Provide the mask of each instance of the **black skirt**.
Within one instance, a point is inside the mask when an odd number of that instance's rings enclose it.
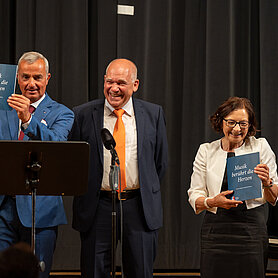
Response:
[[[264,278],[267,264],[268,237],[267,232],[265,214],[265,204],[252,209],[247,210],[245,203],[235,208],[227,209],[218,208],[217,215],[207,211],[203,223],[201,233],[201,278],[207,278]]]

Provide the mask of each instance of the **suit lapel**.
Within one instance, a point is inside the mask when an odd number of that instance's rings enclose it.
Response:
[[[144,136],[144,130],[145,122],[144,115],[144,111],[141,104],[137,100],[133,98],[133,104],[136,122],[137,134],[137,145],[138,159],[139,161],[141,156],[142,150],[144,148],[142,148]]]
[[[18,139],[19,125],[19,120],[16,112],[14,109],[10,111],[6,111],[7,118],[8,120],[8,124],[10,135],[10,139],[12,140],[16,140]],[[49,112],[50,111],[49,107],[51,107],[52,100],[51,99],[46,92],[46,96],[45,98],[39,105],[36,110],[33,116],[40,120],[45,118]],[[22,140],[25,140],[29,137],[24,136],[24,139]]]
[[[34,116],[36,118],[40,121],[43,119],[45,119],[48,114],[51,110],[50,109],[52,105],[52,100],[46,93],[46,96],[41,103],[40,103],[35,111]]]
[[[101,161],[103,165],[103,147],[101,137],[101,130],[103,127],[104,108],[104,101],[92,107],[92,115],[94,126],[95,135],[99,152]]]

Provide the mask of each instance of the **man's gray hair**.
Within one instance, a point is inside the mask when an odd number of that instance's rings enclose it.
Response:
[[[49,72],[49,64],[47,59],[41,54],[33,51],[34,52],[27,52],[23,54],[20,58],[18,62],[18,67],[23,60],[27,62],[28,64],[32,64],[38,60],[38,59],[42,59],[44,60],[46,73],[47,75]]]

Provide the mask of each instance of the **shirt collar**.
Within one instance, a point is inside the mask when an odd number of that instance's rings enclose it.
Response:
[[[40,99],[35,102],[31,104],[34,108],[37,108],[41,102],[42,102],[46,95],[44,93],[43,95]]]
[[[133,107],[132,98],[130,98],[126,104],[121,108],[126,111],[124,112],[130,116],[132,116],[133,112]],[[106,98],[105,101],[105,106],[110,110],[111,114],[112,114],[115,109],[111,106],[107,100]]]

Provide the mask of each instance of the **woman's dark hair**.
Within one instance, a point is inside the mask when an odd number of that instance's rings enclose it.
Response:
[[[37,258],[32,251],[30,246],[24,242],[20,242],[11,246],[0,253],[0,278],[39,278],[39,263]]]
[[[253,107],[249,99],[245,98],[235,97],[230,97],[230,98],[220,105],[214,114],[210,116],[210,121],[214,130],[218,132],[222,132],[223,128],[223,119],[229,115],[232,112],[239,109],[244,109],[247,111],[248,115],[248,120],[250,124],[246,138],[250,137],[255,135],[257,130],[257,123]]]

